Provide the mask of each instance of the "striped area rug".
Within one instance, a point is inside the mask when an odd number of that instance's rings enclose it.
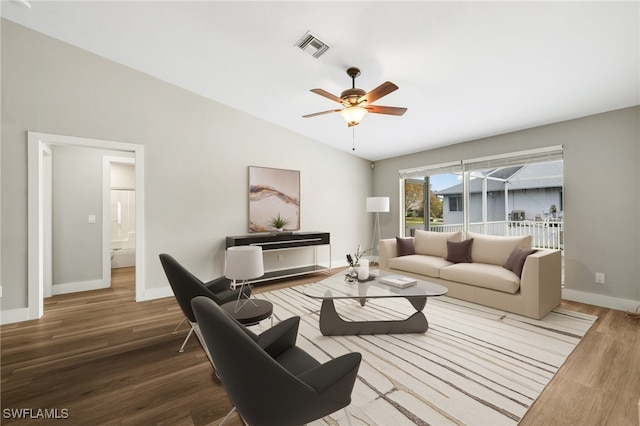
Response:
[[[274,305],[275,322],[293,316],[301,316],[298,345],[323,362],[348,352],[359,351],[363,357],[349,409],[351,425],[516,425],[597,318],[558,308],[541,320],[536,320],[447,297],[429,298],[424,311],[431,328],[424,334],[322,337],[318,327],[320,302],[303,295],[303,285],[259,294],[258,298],[270,300]],[[370,299],[364,308],[355,300],[336,301],[337,312],[346,320],[387,319],[403,319],[415,311],[406,299]],[[349,425],[342,410],[312,424],[317,425]],[[268,321],[264,321],[255,332],[270,327]]]

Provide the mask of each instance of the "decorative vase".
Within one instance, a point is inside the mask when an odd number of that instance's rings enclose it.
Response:
[[[356,278],[358,277],[358,273],[356,267],[357,266],[350,266],[350,267],[347,274],[349,277]]]

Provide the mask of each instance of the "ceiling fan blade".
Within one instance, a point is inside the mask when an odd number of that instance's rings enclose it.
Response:
[[[318,88],[314,89],[311,89],[311,92],[315,93],[319,95],[339,103],[343,103],[343,100],[340,98],[322,89]]]
[[[391,82],[387,81],[377,87],[358,99],[358,103],[365,101],[369,104],[380,98],[389,94],[398,89],[398,86]]]
[[[365,106],[368,112],[373,113],[393,115],[400,116],[404,114],[407,110],[407,108],[399,107],[381,106],[375,105]]]
[[[341,111],[341,109],[337,109],[333,110],[329,110],[315,113],[309,114],[302,116],[304,118],[309,118],[317,116]]]

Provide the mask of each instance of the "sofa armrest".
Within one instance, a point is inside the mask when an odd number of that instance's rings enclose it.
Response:
[[[558,250],[541,250],[528,256],[525,262],[521,278],[520,289],[521,293],[526,301],[526,308],[527,315],[539,319],[543,317],[560,304],[561,300],[561,252]]]
[[[393,258],[398,256],[397,247],[397,243],[395,238],[388,239],[381,239],[379,242],[379,269],[388,269],[389,258]]]

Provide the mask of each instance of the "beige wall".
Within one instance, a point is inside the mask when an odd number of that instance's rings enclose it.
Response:
[[[145,147],[146,288],[169,287],[157,256],[164,251],[184,262],[198,277],[209,278],[223,274],[224,236],[248,233],[248,165],[301,170],[301,230],[331,232],[334,260],[340,260],[358,244],[369,240],[371,221],[364,208],[364,200],[372,191],[372,173],[367,161],[284,129],[10,22],[2,19],[1,37],[2,71],[2,171],[2,246],[1,275],[3,290],[2,311],[26,308],[27,301],[27,132],[31,131],[139,144]]]
[[[640,177],[638,164],[640,159],[640,107],[634,107],[497,136],[385,160],[376,164],[374,186],[377,195],[389,195],[392,201],[391,214],[381,216],[383,237],[393,237],[399,233],[399,170],[464,159],[469,159],[555,145],[564,145],[565,245],[565,297],[578,299],[590,303],[635,309],[640,300]],[[595,272],[603,272],[606,276],[606,285],[595,284]]]

